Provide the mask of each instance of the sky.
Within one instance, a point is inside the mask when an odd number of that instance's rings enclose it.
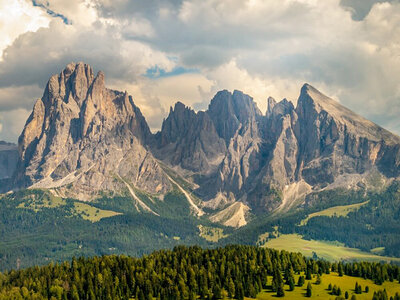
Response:
[[[0,140],[16,142],[36,100],[42,96],[44,87],[52,74],[58,73],[70,62],[82,61],[90,64],[95,71],[104,70],[107,87],[129,92],[145,116],[153,131],[158,130],[170,107],[178,100],[197,110],[206,109],[211,98],[219,89],[241,90],[253,97],[262,111],[266,110],[267,97],[271,96],[278,100],[285,98],[296,102],[302,85],[306,82],[363,116],[400,135],[400,1],[354,0],[166,0],[33,0],[0,0]]]

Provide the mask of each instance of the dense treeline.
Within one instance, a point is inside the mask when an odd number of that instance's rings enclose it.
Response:
[[[400,257],[400,183],[396,181],[382,191],[368,191],[361,189],[357,191],[338,189],[325,191],[308,195],[306,201],[304,209],[284,215],[266,217],[262,216],[243,228],[239,229],[226,239],[219,241],[221,245],[228,243],[233,244],[255,244],[259,236],[267,232],[273,233],[278,228],[279,233],[286,234],[298,233],[306,239],[337,241],[342,242],[347,246],[367,251],[379,247],[384,247],[384,255]],[[305,226],[297,226],[310,214],[330,207],[364,202],[368,200],[370,201],[357,210],[349,213],[346,217],[336,217],[320,216],[311,218]]]
[[[41,267],[32,267],[24,270],[12,271],[0,275],[0,299],[111,299],[129,299],[133,297],[139,300],[162,299],[195,299],[199,296],[203,299],[221,299],[226,292],[229,297],[243,300],[244,296],[255,298],[258,292],[271,284],[278,297],[284,295],[283,282],[294,288],[294,274],[304,272],[306,279],[311,279],[312,274],[321,274],[333,271],[343,274],[371,279],[379,284],[386,280],[400,280],[400,270],[398,266],[372,263],[332,264],[326,261],[307,259],[300,254],[248,246],[230,246],[223,248],[203,250],[199,247],[186,247],[180,246],[170,250],[159,251],[139,259],[125,256],[109,256],[73,259],[71,263],[53,264]],[[272,283],[267,282],[267,275],[273,276]]]
[[[344,243],[348,246],[361,249],[366,251],[378,247],[385,247],[385,255],[394,256],[400,256],[400,184],[396,182],[380,193],[371,192],[364,196],[364,201],[369,199],[369,203],[363,206],[356,211],[350,213],[345,217],[340,217],[336,218],[322,216],[313,218],[309,220],[306,226],[300,226],[293,229],[297,232],[301,234],[306,238],[322,240],[336,240]],[[286,229],[291,233],[291,227]]]
[[[199,237],[198,225],[219,226],[204,218],[198,219],[189,215],[190,209],[185,198],[175,191],[167,195],[163,201],[148,201],[154,210],[163,211],[166,216],[160,217],[144,213],[138,214],[133,205],[130,197],[101,198],[90,204],[95,207],[114,211],[124,214],[93,223],[73,214],[69,205],[58,207],[43,207],[37,211],[23,208],[32,195],[38,198],[43,197],[44,191],[38,190],[19,191],[13,194],[2,195],[0,202],[0,270],[46,264],[52,261],[58,262],[69,260],[74,256],[89,256],[113,254],[123,254],[139,256],[161,248],[172,248],[178,244],[195,245],[210,247],[224,246],[231,244],[255,245],[260,235],[266,232],[275,232],[277,227],[280,233],[299,233],[307,239],[326,240],[337,240],[348,246],[368,251],[376,247],[384,247],[385,255],[400,256],[400,184],[396,182],[381,192],[354,191],[337,189],[309,195],[304,209],[284,215],[269,215],[255,216],[248,225],[236,230],[223,228],[226,237],[213,244]],[[309,220],[306,226],[297,226],[310,213],[334,206],[364,202],[370,201],[358,210],[350,213],[345,217],[315,217]]]
[[[44,207],[36,212],[32,209],[18,208],[26,203],[26,197],[32,194],[42,198],[44,192],[39,190],[27,190],[5,195],[0,200],[0,271],[8,270],[14,268],[47,264],[51,261],[59,262],[71,260],[73,256],[89,256],[113,254],[125,254],[133,256],[141,256],[161,248],[170,248],[183,243],[188,245],[197,244],[208,247],[208,242],[198,236],[198,228],[199,220],[188,215],[167,217],[160,217],[149,214],[138,214],[130,198],[103,199],[103,202],[108,204],[107,208],[124,214],[93,223],[71,213],[69,205],[58,207]],[[169,206],[171,210],[180,205],[180,201],[185,204],[188,200],[175,197],[174,199],[165,199],[162,205]],[[173,238],[179,236],[179,241]],[[98,204],[99,208],[104,207]]]
[[[227,238],[221,241],[221,245],[232,244],[239,244],[254,245],[260,235],[266,232],[274,232],[278,226],[280,233],[293,233],[308,234],[308,228],[310,232],[314,229],[313,223],[308,223],[307,229],[299,227],[298,224],[310,214],[330,207],[342,205],[347,205],[364,202],[369,199],[366,195],[366,191],[362,190],[357,191],[345,189],[336,189],[311,194],[307,196],[303,209],[282,215],[272,214],[267,216],[263,215],[257,217],[248,225],[239,229]],[[320,237],[316,239],[336,240],[323,233],[327,230],[325,229],[319,231],[319,228],[314,228],[318,231],[315,235]],[[331,218],[333,222],[337,222],[338,218]],[[335,230],[329,230],[330,233]],[[381,200],[386,201],[383,197]]]

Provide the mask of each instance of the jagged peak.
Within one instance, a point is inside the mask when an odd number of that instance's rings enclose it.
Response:
[[[388,143],[400,143],[400,137],[390,132],[376,124],[361,116],[344,106],[339,102],[328,97],[312,86],[307,83],[302,86],[296,109],[297,113],[301,115],[307,115],[307,112],[314,110],[319,114],[323,111],[332,117],[337,122],[343,124],[350,130],[359,136],[363,136],[371,140],[377,141],[384,140]]]
[[[262,114],[252,97],[239,90],[234,90],[233,93],[225,89],[216,93],[216,94],[211,101],[208,107],[208,111],[212,114],[218,114],[222,111],[227,112],[234,115],[241,115],[247,111],[249,115],[262,115]]]
[[[80,107],[83,101],[86,97],[87,92],[93,81],[95,79],[93,71],[90,65],[80,62],[76,63],[72,62],[67,65],[59,74],[55,74],[51,76],[47,84],[42,98],[45,105],[47,107],[51,106],[54,99],[63,99],[66,103],[73,99]]]
[[[339,102],[332,99],[328,97],[314,87],[307,83],[306,83],[302,86],[300,96],[298,101],[301,103],[301,102],[306,101],[311,101],[320,105],[327,105],[335,107],[340,107],[345,110],[350,111],[349,110],[340,104],[339,103]]]
[[[171,106],[170,109],[170,113],[178,113],[186,111],[193,111],[193,109],[188,106],[187,106],[183,103],[181,101],[177,101],[174,105],[174,107]]]
[[[274,105],[270,113],[270,115],[274,115],[275,116],[280,115],[284,115],[289,114],[294,110],[294,106],[293,103],[285,98],[279,102]]]
[[[67,64],[63,71],[61,73],[65,74],[63,75],[68,75],[73,73],[76,72],[83,70],[88,73],[92,73],[93,75],[93,69],[90,65],[83,62],[69,62],[71,63]]]

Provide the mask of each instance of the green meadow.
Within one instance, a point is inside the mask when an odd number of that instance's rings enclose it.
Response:
[[[309,214],[306,218],[301,221],[300,226],[303,226],[307,224],[308,220],[315,217],[321,216],[334,217],[338,217],[342,216],[344,217],[348,215],[349,213],[357,210],[361,207],[367,204],[370,201],[365,201],[365,202],[353,204],[352,205],[336,206],[317,212]]]
[[[299,252],[306,256],[311,257],[316,253],[317,257],[331,261],[352,260],[375,261],[384,261],[389,262],[391,261],[400,262],[400,258],[380,256],[372,253],[364,252],[358,249],[347,247],[340,243],[327,241],[305,240],[299,234],[283,234],[275,238],[271,239],[264,244],[265,247],[292,252]]]
[[[400,284],[398,281],[390,282],[385,282],[381,285],[376,285],[373,281],[355,277],[345,276],[341,277],[336,273],[332,273],[330,274],[323,274],[321,277],[322,280],[320,285],[315,284],[316,279],[315,274],[313,280],[306,280],[304,285],[301,287],[296,286],[293,291],[289,291],[288,285],[285,285],[285,295],[284,299],[307,299],[306,294],[306,288],[309,281],[312,285],[312,295],[311,299],[330,299],[334,300],[337,296],[332,294],[328,289],[329,284],[334,285],[341,289],[343,299],[347,290],[349,295],[349,299],[351,299],[352,295],[355,295],[357,300],[361,300],[365,299],[371,300],[375,291],[386,289],[389,298],[397,293],[396,292],[400,293]],[[277,294],[270,289],[266,289],[257,295],[257,299],[263,300],[264,299],[277,299],[276,295]],[[357,282],[362,288],[362,294],[355,294],[355,286]],[[367,294],[364,290],[367,285],[370,291]],[[272,283],[272,277],[268,277],[269,283]],[[296,284],[298,279],[299,275],[296,275]],[[244,298],[249,300],[252,298]]]

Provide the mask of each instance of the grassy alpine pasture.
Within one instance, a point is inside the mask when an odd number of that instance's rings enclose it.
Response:
[[[17,208],[25,209],[29,209],[37,212],[44,209],[49,208],[54,208],[65,207],[70,206],[70,211],[72,215],[81,217],[82,219],[87,220],[93,222],[97,222],[104,218],[111,217],[122,214],[111,210],[100,209],[89,204],[78,201],[68,201],[56,196],[46,191],[42,193],[34,194],[30,194],[25,197],[23,202],[18,205]]]
[[[370,201],[365,201],[365,202],[348,205],[330,207],[330,208],[324,210],[309,214],[307,217],[300,222],[300,226],[303,226],[307,224],[308,220],[315,217],[321,216],[334,217],[338,217],[342,216],[344,217],[348,215],[349,213],[357,210],[361,207],[367,204]]]
[[[76,214],[83,218],[83,219],[88,220],[92,222],[97,222],[104,218],[107,218],[112,217],[117,215],[121,215],[121,213],[109,210],[105,210],[97,208],[85,203],[79,202],[74,202],[74,207]]]
[[[386,289],[389,298],[397,293],[400,293],[400,285],[397,281],[391,282],[385,282],[381,285],[376,285],[373,281],[360,278],[347,276],[345,275],[341,277],[336,273],[332,273],[330,274],[323,274],[321,277],[322,280],[320,285],[315,284],[316,280],[315,274],[313,280],[305,280],[305,283],[302,287],[296,286],[293,291],[289,291],[288,285],[285,285],[285,295],[283,299],[330,299],[334,300],[337,296],[332,294],[328,289],[329,284],[334,285],[341,289],[343,299],[347,290],[350,300],[353,294],[354,294],[357,300],[371,300],[375,291]],[[266,299],[278,299],[275,292],[270,289],[266,289],[257,295],[257,299],[263,300]],[[312,288],[312,298],[306,298],[306,289],[308,282],[311,282]],[[356,294],[355,291],[355,286],[357,282],[362,288],[362,294]],[[367,294],[364,290],[367,285],[370,291]],[[267,282],[272,283],[272,277],[270,275]],[[295,275],[296,283],[298,279],[299,275]],[[252,298],[244,298],[249,300]]]
[[[224,232],[222,228],[214,227],[199,225],[198,227],[200,234],[199,232],[199,236],[203,238],[208,241],[217,243],[220,239],[227,237],[229,235],[224,234]]]
[[[400,262],[400,258],[380,256],[372,253],[364,252],[355,248],[349,248],[338,242],[321,241],[311,240],[304,240],[299,234],[283,234],[276,238],[271,239],[264,244],[265,247],[292,252],[299,252],[308,257],[312,257],[314,252],[316,253],[318,257],[331,261],[351,260],[368,261],[384,261],[388,262],[392,261],[396,262]]]

